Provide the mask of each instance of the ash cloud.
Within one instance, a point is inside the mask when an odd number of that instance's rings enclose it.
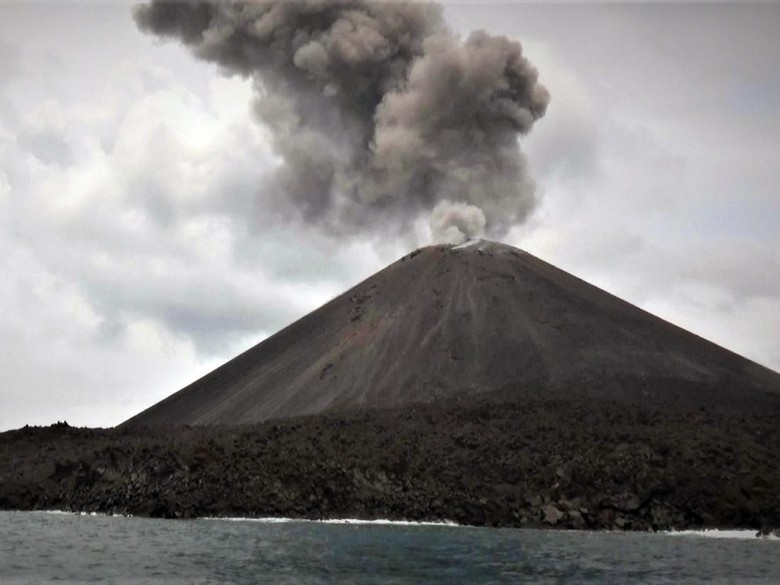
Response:
[[[271,132],[272,144],[282,163],[264,190],[265,211],[296,217],[336,234],[381,229],[404,231],[410,222],[422,214],[429,214],[434,237],[448,239],[472,237],[481,231],[498,238],[533,210],[535,189],[518,141],[545,112],[550,97],[518,42],[476,31],[463,40],[447,29],[440,6],[431,3],[330,0],[243,2],[171,2],[155,0],[135,8],[134,17],[142,31],[182,41],[200,59],[218,64],[228,73],[252,77],[256,91],[255,113]]]

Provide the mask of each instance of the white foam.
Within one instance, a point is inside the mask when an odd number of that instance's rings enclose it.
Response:
[[[768,535],[758,535],[757,531],[744,529],[732,530],[704,529],[706,530],[682,530],[678,531],[674,530],[665,532],[665,534],[676,536],[688,536],[721,539],[757,540],[771,540],[780,541],[780,537],[772,534]]]
[[[418,526],[451,526],[449,527],[459,526],[458,524],[452,521],[416,521],[400,520],[378,519],[367,520],[355,519],[328,519],[320,521],[320,522],[332,524],[364,524],[387,525]]]
[[[131,514],[116,514],[96,512],[77,511],[59,510],[33,510],[29,512],[40,514],[59,515],[80,516],[103,517],[116,517],[129,518],[134,516]]]
[[[288,523],[312,523],[346,525],[384,525],[407,526],[433,526],[456,527],[462,526],[453,521],[426,521],[375,519],[342,518],[328,519],[316,519],[277,517],[200,517],[196,520],[232,522],[247,522],[271,524]],[[780,542],[780,534],[759,535],[756,530],[748,529],[734,529],[730,530],[716,529],[702,529],[700,530],[675,530],[665,531],[660,534],[672,536],[725,539],[773,541]],[[60,510],[36,510],[30,512],[40,514],[101,517],[122,517],[131,518],[134,516],[127,514],[108,514],[96,512],[87,512]]]
[[[271,524],[280,523],[301,522],[306,520],[299,520],[290,518],[278,517],[265,517],[261,518],[243,517],[200,517],[196,520],[213,521],[238,522],[247,522],[266,523]]]
[[[400,520],[378,519],[360,519],[350,518],[328,519],[315,519],[275,517],[262,517],[258,518],[244,517],[204,517],[200,520],[215,521],[246,522],[266,523],[270,524],[281,523],[313,523],[330,524],[353,525],[385,525],[408,526],[446,526],[451,527],[460,526],[456,523],[451,521],[420,521]]]
[[[100,513],[96,512],[76,511],[60,510],[32,510],[31,512],[35,514],[59,515],[80,516],[111,516],[108,514]]]

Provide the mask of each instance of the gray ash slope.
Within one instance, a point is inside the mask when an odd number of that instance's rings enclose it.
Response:
[[[125,422],[123,426],[246,424],[278,418],[346,410],[401,407],[419,402],[446,401],[459,405],[487,396],[508,400],[606,400],[661,408],[715,406],[753,410],[780,405],[780,375],[658,318],[527,253],[506,245],[479,240],[461,246],[433,245],[406,256],[197,381]]]

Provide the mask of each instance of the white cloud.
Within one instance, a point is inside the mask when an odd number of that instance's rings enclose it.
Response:
[[[103,78],[64,43],[57,54],[58,74],[42,78],[30,73],[4,92],[19,116],[0,118],[0,210],[0,265],[5,275],[0,312],[0,341],[11,350],[0,356],[4,379],[0,427],[67,419],[73,424],[115,424],[175,390],[198,375],[312,309],[382,265],[370,245],[355,243],[347,247],[300,236],[289,226],[269,224],[263,216],[257,187],[274,163],[261,126],[252,118],[249,82],[238,78],[224,79],[205,67],[198,78],[180,77],[181,71],[132,53],[106,66]],[[16,51],[24,63],[47,62],[48,47],[34,46],[32,53]],[[91,78],[88,92],[77,91],[85,75]],[[59,31],[60,38],[70,40],[75,31]],[[138,34],[139,48],[148,42]]]

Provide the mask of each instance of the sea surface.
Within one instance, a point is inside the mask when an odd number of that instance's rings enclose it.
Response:
[[[757,539],[746,533],[711,533],[709,537],[698,534],[599,533],[477,528],[441,525],[410,525],[387,523],[221,520],[169,520],[27,512],[0,512],[0,581],[3,585],[57,583],[176,584],[443,583],[464,583],[733,584],[780,584],[780,540]]]

